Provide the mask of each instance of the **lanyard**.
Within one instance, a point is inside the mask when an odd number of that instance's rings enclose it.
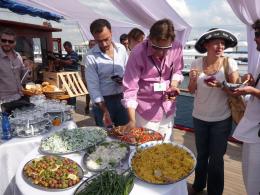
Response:
[[[115,75],[115,70],[114,57],[114,53],[113,56],[113,70],[112,75]]]
[[[113,59],[112,57],[113,64],[112,75],[115,75],[115,64],[114,60],[115,58],[114,45],[112,43],[113,47]]]
[[[156,68],[160,78],[160,82],[161,81],[163,69],[165,65],[165,56],[164,58],[162,62],[161,61],[162,67],[157,66],[156,62],[155,61],[152,56],[150,57],[153,63],[153,64]]]

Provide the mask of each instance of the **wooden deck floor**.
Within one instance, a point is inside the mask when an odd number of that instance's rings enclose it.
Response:
[[[224,158],[225,164],[225,184],[224,191],[223,195],[246,195],[245,189],[242,176],[241,163],[241,144],[238,144],[229,142],[227,152]],[[196,154],[194,135],[193,133],[175,129],[174,136],[175,141],[184,145],[190,149]],[[192,183],[194,178],[194,174],[192,174],[188,179],[188,183]],[[203,193],[201,194],[205,194],[207,193]]]
[[[241,162],[241,144],[238,144],[229,142],[227,152],[224,158],[225,162],[225,186],[223,195],[246,195],[242,177]],[[93,120],[89,115],[84,115],[83,112],[85,106],[85,102],[83,97],[79,97],[81,98],[77,98],[77,110],[73,117],[76,121],[78,125],[79,126],[94,125],[94,121]],[[194,139],[194,134],[192,133],[176,129],[175,128],[174,134],[174,138],[176,142],[184,145],[190,149],[196,154],[195,144]],[[192,174],[188,179],[188,183],[192,183],[193,182],[194,174]],[[201,193],[201,195],[205,195],[208,193],[204,192],[206,193]]]

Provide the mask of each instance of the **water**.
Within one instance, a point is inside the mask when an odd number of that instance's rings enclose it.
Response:
[[[2,113],[2,138],[3,140],[7,140],[11,139],[11,126],[9,121],[8,114],[6,113]]]
[[[189,77],[190,76],[186,75],[185,74],[184,79],[180,86],[181,89],[187,89],[189,81]]]
[[[194,99],[193,96],[187,96],[184,94],[177,97],[177,107],[175,120],[175,124],[178,125],[185,127],[192,128],[193,128],[193,121],[192,117],[193,103]]]

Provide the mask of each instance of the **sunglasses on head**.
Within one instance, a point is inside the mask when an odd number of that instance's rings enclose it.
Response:
[[[2,39],[1,40],[2,43],[7,43],[8,41],[9,44],[13,44],[15,41],[14,40]]]
[[[256,31],[255,33],[255,37],[258,38],[260,37],[260,31]]]
[[[162,47],[152,44],[151,43],[151,47],[156,50],[167,50],[173,47],[171,46],[173,45],[165,46],[167,47]]]

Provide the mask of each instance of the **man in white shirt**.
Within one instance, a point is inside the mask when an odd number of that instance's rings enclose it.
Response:
[[[259,69],[255,77],[251,74],[247,74],[243,76],[242,81],[248,80],[248,86],[241,88],[236,89],[234,93],[238,95],[243,95],[250,94],[251,96],[247,104],[245,112],[243,117],[236,128],[233,137],[243,142],[242,157],[242,163],[243,177],[246,189],[248,195],[256,195],[260,194],[260,133],[259,135],[260,127],[260,74]],[[257,47],[257,51],[260,52],[260,19],[257,19],[252,26],[255,31],[255,40]]]
[[[118,43],[114,43],[112,40],[112,36],[111,25],[107,20],[103,19],[97,19],[91,23],[90,30],[97,44],[87,53],[86,58],[85,64],[86,68],[85,73],[88,88],[92,102],[94,103],[93,108],[93,112],[96,123],[99,126],[108,126],[113,124],[117,126],[126,124],[128,122],[128,118],[127,113],[125,109],[121,104],[122,94],[122,80],[125,68],[126,63],[128,59],[128,55],[124,46]]]

